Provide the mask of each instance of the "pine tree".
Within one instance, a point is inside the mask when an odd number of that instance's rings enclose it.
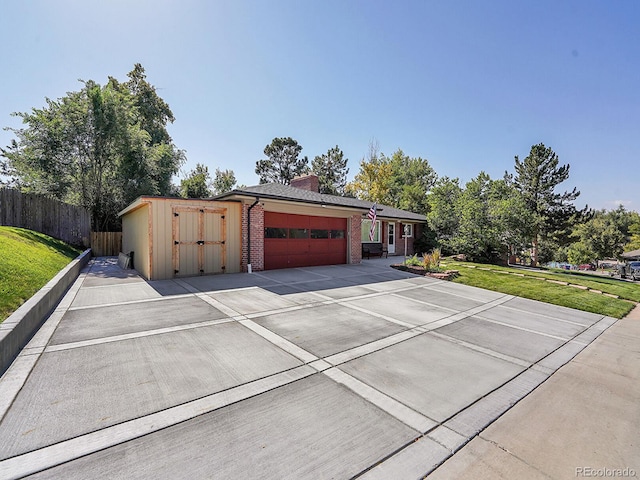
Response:
[[[532,262],[535,266],[538,262],[540,241],[553,236],[555,233],[565,231],[572,219],[585,212],[578,212],[572,202],[581,194],[575,187],[570,192],[556,193],[555,188],[569,178],[569,164],[558,167],[559,161],[557,154],[551,149],[541,143],[532,147],[529,155],[521,162],[516,155],[515,160],[515,168],[516,174],[513,180],[515,186],[522,194],[529,216],[530,235],[532,246]]]
[[[308,157],[298,158],[302,148],[298,142],[290,137],[285,138],[274,138],[270,144],[265,147],[264,154],[269,158],[257,161],[255,171],[260,176],[260,184],[269,183],[278,183],[289,185],[292,179],[297,176],[302,175],[308,172]]]
[[[311,170],[319,179],[319,189],[320,193],[335,195],[341,195],[345,194],[346,178],[349,171],[347,167],[348,160],[337,145],[335,147],[328,150],[326,154],[321,155],[314,158],[311,164]]]

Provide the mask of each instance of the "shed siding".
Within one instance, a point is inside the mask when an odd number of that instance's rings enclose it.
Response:
[[[173,208],[190,206],[210,209],[215,208],[226,208],[226,238],[225,242],[226,250],[226,273],[236,273],[241,271],[241,204],[234,202],[213,202],[204,200],[184,199],[153,199],[153,275],[153,279],[169,279],[174,277],[173,258]]]
[[[126,253],[134,252],[134,266],[136,270],[146,278],[150,278],[149,243],[149,205],[143,205],[143,206],[122,217],[123,239],[123,251]]]

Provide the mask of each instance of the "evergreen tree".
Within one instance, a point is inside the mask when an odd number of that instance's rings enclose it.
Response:
[[[255,171],[260,177],[260,184],[269,183],[278,183],[289,185],[292,179],[297,176],[308,173],[308,157],[298,158],[302,148],[298,142],[290,137],[285,138],[274,138],[270,144],[265,147],[264,153],[268,158],[257,161]]]
[[[515,160],[515,169],[516,173],[513,179],[514,184],[521,194],[527,210],[532,248],[532,262],[535,266],[539,259],[539,242],[567,229],[569,224],[586,211],[578,212],[572,202],[581,194],[574,188],[571,192],[556,193],[555,188],[569,178],[569,164],[558,167],[559,160],[557,155],[551,148],[545,147],[543,143],[532,146],[529,155],[521,162],[516,155]]]
[[[335,147],[328,150],[326,154],[321,155],[314,158],[311,164],[311,172],[318,176],[319,180],[319,189],[320,193],[335,195],[345,195],[346,178],[349,171],[347,165],[348,159],[344,155],[340,148],[336,145]]]

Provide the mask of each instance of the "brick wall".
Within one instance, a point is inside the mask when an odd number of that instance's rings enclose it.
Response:
[[[303,176],[296,177],[290,181],[290,186],[297,188],[306,190],[314,192],[319,192],[319,180],[318,176],[311,174]]]
[[[253,271],[260,271],[264,270],[264,210],[261,204],[257,204],[252,208],[251,213],[251,263]],[[242,271],[247,273],[248,269],[247,265],[249,260],[248,251],[248,210],[250,205],[243,205],[242,216]]]
[[[357,264],[361,263],[362,259],[361,232],[361,225],[362,217],[359,215],[353,215],[350,220],[351,226],[351,264]]]
[[[396,227],[396,253],[400,255],[404,255],[404,244],[405,240],[403,236],[404,234],[404,223],[398,223]],[[421,225],[413,224],[413,235],[407,238],[407,255],[415,255],[414,242],[417,239],[421,233]]]

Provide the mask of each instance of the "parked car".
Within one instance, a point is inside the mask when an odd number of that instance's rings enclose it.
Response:
[[[630,261],[618,266],[618,275],[622,278],[627,278],[631,279],[635,281],[640,280],[640,261]]]
[[[595,265],[593,264],[583,264],[579,265],[578,269],[582,271],[595,271],[596,269]]]

